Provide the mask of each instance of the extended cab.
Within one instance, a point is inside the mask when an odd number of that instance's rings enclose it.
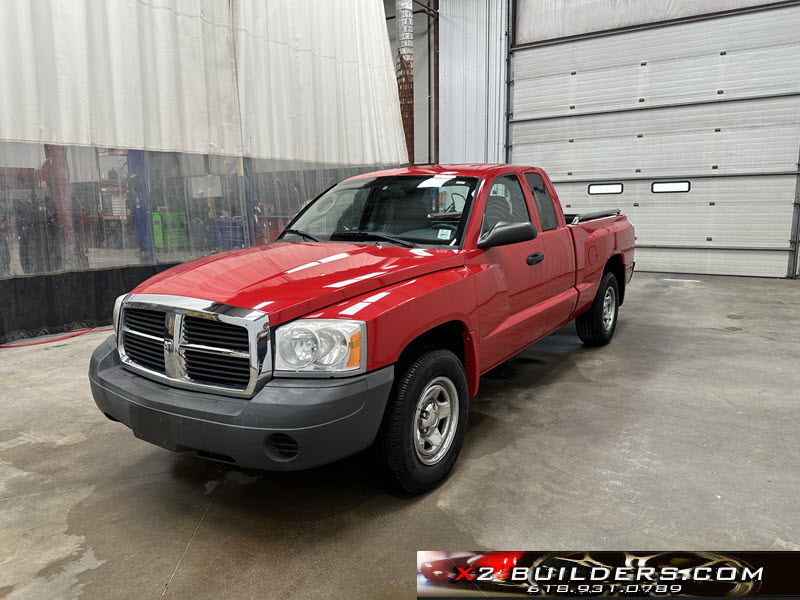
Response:
[[[93,354],[89,374],[94,398],[101,412],[131,428],[137,437],[174,451],[187,451],[245,468],[290,470],[310,468],[345,457],[374,445],[393,479],[408,492],[422,492],[438,484],[452,468],[464,439],[470,398],[477,394],[481,375],[575,318],[580,339],[589,346],[609,343],[634,265],[634,230],[619,210],[565,217],[551,182],[542,169],[510,165],[437,165],[397,169],[356,176],[333,187],[306,206],[274,243],[206,257],[166,270],[117,300],[113,314],[115,331]]]

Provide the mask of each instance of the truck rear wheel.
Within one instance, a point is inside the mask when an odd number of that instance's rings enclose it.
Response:
[[[377,443],[385,467],[396,484],[408,493],[417,494],[432,489],[448,475],[458,456],[464,439],[469,405],[467,382],[463,365],[456,355],[448,349],[427,350],[410,363],[395,381],[389,406]]]
[[[601,281],[596,296],[590,308],[585,312],[576,318],[576,327],[579,338],[586,346],[600,346],[610,343],[616,328],[619,305],[619,288],[615,275],[609,271]]]

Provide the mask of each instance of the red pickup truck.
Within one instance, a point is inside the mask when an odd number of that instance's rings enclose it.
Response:
[[[319,466],[373,446],[396,483],[413,494],[428,490],[445,478],[455,462],[464,438],[470,399],[477,394],[481,375],[575,318],[579,337],[587,345],[606,345],[614,334],[618,311],[634,268],[634,230],[618,210],[582,215],[564,215],[551,182],[542,169],[511,165],[430,165],[359,175],[336,185],[307,205],[274,243],[205,257],[164,271],[117,300],[114,310],[114,333],[93,354],[89,373],[94,400],[103,413],[131,428],[137,437],[174,451],[190,451],[209,459],[263,470],[295,470]]]

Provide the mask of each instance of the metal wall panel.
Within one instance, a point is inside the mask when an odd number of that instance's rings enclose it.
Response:
[[[513,54],[512,119],[510,129],[511,156],[514,163],[538,165],[550,172],[566,212],[581,212],[619,206],[637,226],[637,267],[646,270],[773,276],[787,276],[800,144],[800,5],[782,7],[516,50]],[[652,194],[652,181],[665,179],[690,180],[692,189],[686,193]],[[620,182],[625,187],[621,195],[588,195],[587,188],[591,181]]]
[[[440,163],[498,162],[502,160],[505,138],[505,72],[506,44],[505,31],[508,0],[440,0],[439,10],[440,44],[439,52],[440,64]]]

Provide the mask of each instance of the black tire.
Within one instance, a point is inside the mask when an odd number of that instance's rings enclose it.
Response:
[[[610,272],[605,274],[601,281],[595,298],[590,308],[585,312],[576,318],[576,327],[578,336],[586,346],[600,346],[608,344],[613,337],[616,327],[619,308],[619,287],[615,275]],[[604,321],[604,304],[609,288],[613,296],[613,318],[609,327]]]
[[[396,376],[386,413],[377,441],[377,448],[384,466],[394,483],[408,493],[417,494],[430,490],[444,480],[451,470],[459,454],[465,434],[469,405],[467,381],[463,365],[453,352],[443,349],[427,350],[418,356]],[[417,445],[414,440],[418,424],[418,405],[425,389],[445,389],[449,385],[445,379],[452,383],[449,393],[455,392],[457,411],[451,407],[451,423],[447,426],[444,421],[436,421],[435,427],[443,426],[456,427],[452,436],[443,436],[449,443],[440,449],[441,456],[433,455],[426,460],[436,460],[435,464],[425,464],[418,454]],[[450,396],[446,393],[436,397],[440,399]]]

